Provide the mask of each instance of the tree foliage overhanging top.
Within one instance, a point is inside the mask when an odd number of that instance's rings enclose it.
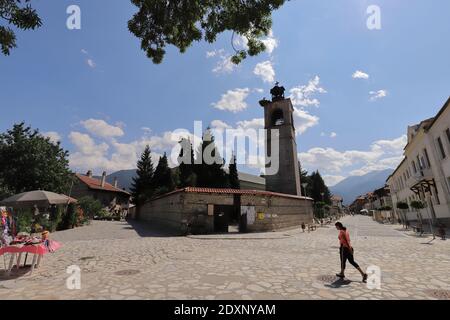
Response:
[[[231,60],[237,64],[248,55],[254,56],[266,50],[261,37],[268,35],[272,25],[271,13],[283,5],[286,0],[130,0],[139,10],[128,23],[129,30],[141,40],[141,47],[155,63],[161,63],[166,52],[166,45],[174,45],[183,53],[195,41],[205,40],[210,43],[215,42],[218,35],[226,31],[232,31],[248,39],[248,49],[237,51]]]
[[[28,3],[32,0],[0,0],[0,23],[6,21],[8,24],[24,30],[39,28],[43,24],[35,9],[33,9]],[[15,32],[9,27],[0,25],[0,44],[1,50],[4,55],[9,55],[11,49],[17,47]]]

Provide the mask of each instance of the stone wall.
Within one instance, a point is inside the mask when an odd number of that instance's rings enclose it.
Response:
[[[193,224],[192,231],[198,233],[214,233],[214,215],[208,215],[208,204],[219,205],[233,205],[233,194],[193,193],[178,192],[156,199],[145,204],[140,211],[140,218],[156,225],[167,227],[175,231],[183,232],[183,221],[191,221]],[[253,195],[244,195],[241,196],[241,206],[255,206],[256,212],[256,218],[253,224],[247,225],[248,232],[257,232],[277,230],[288,228],[299,227],[302,222],[311,224],[313,217],[312,201],[307,199],[275,196]]]

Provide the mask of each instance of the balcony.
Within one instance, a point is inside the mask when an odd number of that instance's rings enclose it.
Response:
[[[407,181],[407,186],[410,188],[415,185],[421,182],[422,181],[432,181],[434,178],[432,171],[430,168],[426,168],[420,170],[416,173],[411,176]]]
[[[423,187],[427,192],[430,188],[430,186],[434,185],[434,176],[432,170],[429,168],[424,168],[419,171],[414,175],[407,181],[408,186],[412,191],[416,192],[421,191]]]

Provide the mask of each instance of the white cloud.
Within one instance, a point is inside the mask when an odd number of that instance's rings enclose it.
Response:
[[[274,69],[271,61],[265,61],[260,63],[259,63],[255,66],[254,71],[253,71],[255,75],[261,78],[264,82],[273,83],[275,80],[275,71]]]
[[[92,60],[94,59],[89,58],[86,60],[86,64],[91,68],[95,68],[96,67],[96,63]]]
[[[50,132],[46,132],[42,133],[43,136],[49,138],[51,142],[55,144],[60,141],[61,141],[61,137],[58,133],[53,131],[48,131]]]
[[[345,179],[346,177],[339,175],[324,175],[323,178],[325,183],[328,187],[332,187],[334,186]]]
[[[118,137],[125,135],[124,134],[122,128],[118,126],[114,126],[109,124],[103,120],[95,119],[89,119],[85,121],[82,121],[81,123],[87,131],[99,137],[105,138]]]
[[[232,73],[238,66],[231,61],[232,55],[228,54],[222,49],[219,50],[209,51],[205,54],[207,58],[213,58],[217,56],[218,60],[215,66],[212,70],[215,73],[221,74],[224,73]]]
[[[305,110],[294,107],[294,123],[296,131],[296,134],[303,134],[308,129],[315,126],[319,123],[319,117],[312,115]]]
[[[221,130],[233,128],[231,126],[221,120],[213,120],[211,123],[211,127],[214,129]]]
[[[300,85],[291,89],[290,90],[290,98],[294,106],[301,106],[303,107],[314,106],[318,107],[320,105],[320,101],[316,98],[313,98],[314,95],[320,93],[322,94],[328,92],[320,86],[320,76],[316,76],[309,81],[307,85]]]
[[[261,40],[264,44],[266,47],[266,51],[269,55],[273,53],[273,52],[278,46],[278,40],[274,37],[273,32],[271,29],[267,37]]]
[[[239,121],[237,122],[237,126],[238,128],[247,129],[260,129],[264,128],[264,118],[254,118],[256,119]]]
[[[367,79],[365,80],[369,79],[370,76],[366,73],[362,71],[358,70],[354,72],[352,76],[353,79]]]
[[[84,155],[90,155],[94,156],[103,157],[107,152],[109,148],[108,144],[105,143],[97,144],[95,142],[88,134],[84,134],[79,132],[70,132],[69,137],[70,141],[75,145],[78,151]]]
[[[317,170],[329,175],[339,175],[344,176],[344,171],[348,171],[352,175],[361,175],[374,170],[381,170],[396,167],[402,158],[403,149],[407,142],[407,137],[405,135],[392,140],[379,140],[372,143],[369,150],[365,151],[358,150],[338,151],[332,148],[322,148],[318,147],[299,154],[303,167],[309,170]]]
[[[330,133],[330,138],[334,138],[337,137],[337,133],[333,132]]]
[[[379,90],[377,91],[371,91],[369,92],[371,101],[375,101],[379,99],[387,97],[388,93],[386,90]]]
[[[221,100],[211,105],[215,108],[221,110],[232,111],[230,112],[236,113],[242,111],[246,109],[248,105],[245,100],[251,91],[247,88],[236,88],[238,89],[226,91],[228,92],[222,95]]]
[[[278,47],[278,40],[275,38],[272,30],[270,30],[267,36],[262,38],[260,42],[263,42],[266,47],[266,52],[270,55],[272,54],[274,50]],[[248,44],[248,40],[247,38],[240,35],[236,37],[235,38],[233,42],[234,46],[239,49],[247,50],[249,49]]]
[[[149,127],[141,127],[141,130],[146,134],[150,134],[152,131],[153,130]]]
[[[84,55],[88,55],[89,54],[87,50],[85,49],[81,49],[81,53],[86,54]]]

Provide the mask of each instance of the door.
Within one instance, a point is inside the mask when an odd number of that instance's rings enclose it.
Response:
[[[228,233],[229,222],[230,216],[230,211],[232,211],[233,207],[233,206],[214,205],[214,232],[223,233]]]

